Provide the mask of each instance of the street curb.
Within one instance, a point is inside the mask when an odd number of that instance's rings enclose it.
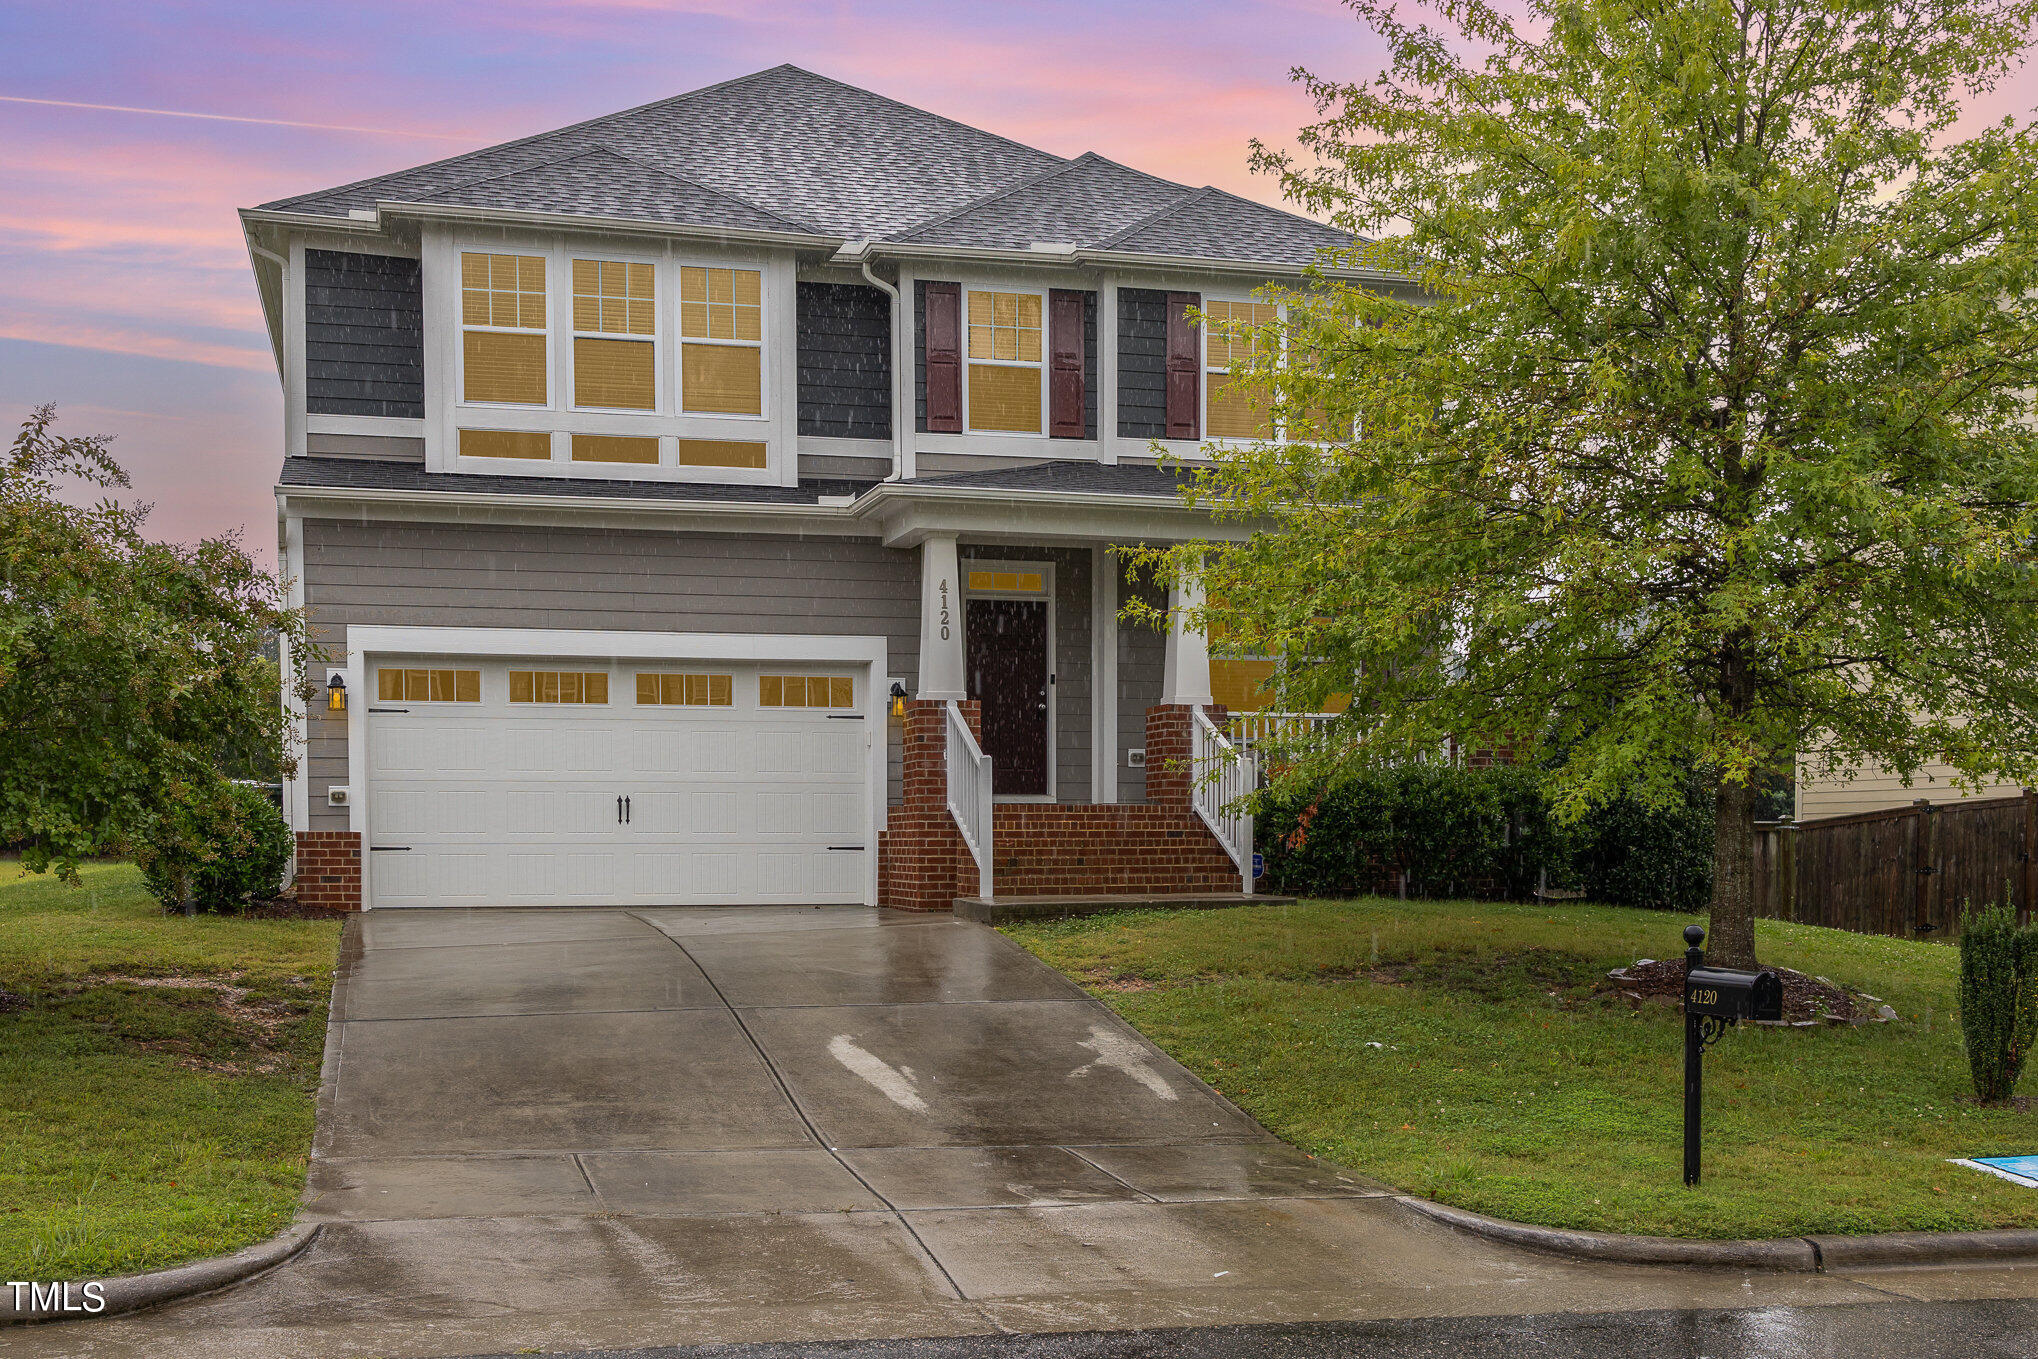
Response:
[[[1398,1195],[1395,1201],[1406,1210],[1457,1229],[1513,1245],[1576,1258],[1615,1263],[1677,1265],[1793,1272],[1816,1272],[1820,1267],[1820,1252],[1808,1238],[1725,1241],[1708,1241],[1579,1231],[1541,1227],[1493,1218],[1419,1198]]]
[[[1977,1261],[2038,1260],[2038,1229],[2006,1229],[1948,1232],[1899,1232],[1863,1235],[1819,1235],[1761,1240],[1712,1241],[1575,1231],[1534,1226],[1490,1217],[1403,1194],[1394,1200],[1408,1211],[1470,1233],[1522,1247],[1571,1257],[1616,1263],[1665,1264],[1735,1269],[1805,1272],[1883,1265],[1922,1265]]]
[[[276,1236],[235,1253],[150,1272],[99,1280],[83,1281],[66,1286],[74,1305],[71,1311],[58,1306],[16,1305],[14,1289],[0,1287],[0,1326],[100,1319],[116,1316],[209,1292],[242,1281],[286,1262],[310,1245],[320,1232],[320,1223],[291,1225]],[[106,1306],[94,1313],[77,1309],[84,1303],[80,1288],[84,1282],[98,1283]]]

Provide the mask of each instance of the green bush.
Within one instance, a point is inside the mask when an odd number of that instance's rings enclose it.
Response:
[[[294,837],[280,811],[260,787],[222,780],[204,796],[191,799],[175,827],[160,825],[135,849],[146,889],[167,907],[181,908],[180,879],[189,874],[195,908],[210,912],[240,912],[249,902],[269,899],[279,891],[294,848]]]
[[[1960,948],[1959,1008],[1962,1031],[1976,1095],[1984,1103],[1997,1103],[2011,1098],[2038,1031],[2038,926],[2017,924],[2014,906],[2007,901],[1964,911]]]
[[[1396,891],[1404,881],[1409,896],[1440,898],[1468,896],[1526,898],[1541,884],[1582,889],[1593,901],[1697,911],[1710,898],[1713,830],[1711,802],[1695,777],[1682,800],[1661,810],[1628,798],[1596,809],[1574,825],[1561,825],[1553,818],[1534,769],[1515,766],[1477,768],[1425,765],[1352,773],[1319,790],[1270,790],[1257,810],[1257,836],[1270,888],[1327,897]]]
[[[1558,856],[1561,843],[1530,771],[1512,767],[1476,768],[1422,765],[1352,774],[1316,795],[1273,792],[1258,810],[1257,830],[1270,884],[1279,890],[1333,896],[1392,890],[1405,881],[1409,895],[1436,897],[1476,895],[1516,897],[1527,895]]]

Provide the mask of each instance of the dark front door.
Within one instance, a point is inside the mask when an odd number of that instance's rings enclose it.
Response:
[[[1038,795],[1046,794],[1048,737],[1047,604],[1038,600],[972,599],[967,603],[967,656],[970,697],[981,704],[982,747],[993,761],[993,786],[995,794]]]

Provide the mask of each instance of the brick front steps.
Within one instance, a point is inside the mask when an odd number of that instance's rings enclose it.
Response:
[[[1209,894],[1138,894],[1074,896],[999,896],[993,899],[957,898],[952,905],[958,919],[990,924],[1024,920],[1064,918],[1138,909],[1200,910],[1249,905],[1294,905],[1296,897],[1213,892]]]
[[[1003,803],[994,808],[993,875],[995,895],[1032,896],[1235,893],[1240,887],[1240,870],[1192,809],[1180,805],[1128,804],[1107,805]]]

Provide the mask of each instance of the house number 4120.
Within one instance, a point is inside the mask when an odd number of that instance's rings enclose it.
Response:
[[[939,581],[938,590],[940,599],[939,618],[939,637],[944,641],[951,639],[949,600],[950,583],[944,578]]]

